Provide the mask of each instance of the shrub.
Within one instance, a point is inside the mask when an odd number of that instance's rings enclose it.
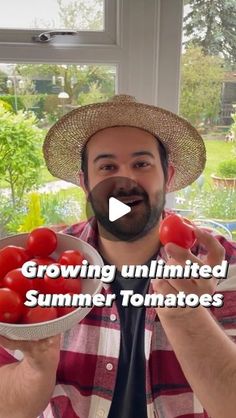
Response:
[[[220,163],[217,168],[216,175],[220,177],[227,178],[236,178],[236,159],[231,159],[233,160],[227,160]]]
[[[20,205],[25,193],[32,189],[37,183],[39,179],[39,171],[42,164],[41,145],[43,136],[43,132],[36,126],[37,121],[35,117],[31,114],[20,111],[16,114],[8,112],[1,107],[0,108],[0,141],[1,145],[0,152],[0,170],[1,182],[8,185],[10,189],[10,196],[13,208],[15,209]]]

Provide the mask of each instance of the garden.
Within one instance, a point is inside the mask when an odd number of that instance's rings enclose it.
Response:
[[[109,99],[115,92],[116,67],[101,65],[76,65],[19,64],[10,66],[11,76],[8,69],[0,70],[0,219],[0,237],[20,232],[27,232],[40,225],[53,225],[58,229],[86,218],[85,199],[83,191],[79,188],[59,181],[51,176],[45,166],[42,154],[42,146],[45,135],[52,124],[61,116],[75,107]],[[225,134],[230,131],[236,138],[236,114],[232,114],[232,124],[219,129],[217,122],[219,117],[221,92],[224,75],[222,60],[218,57],[204,55],[201,48],[190,46],[182,56],[182,72],[180,114],[194,125],[204,137],[207,153],[207,162],[204,172],[194,184],[175,194],[175,210],[187,213],[190,219],[200,218],[215,219],[221,223],[225,221],[236,238],[236,142],[225,142]],[[228,224],[232,219],[234,226]]]
[[[1,177],[0,188],[0,237],[17,232],[27,232],[40,225],[53,225],[60,229],[67,225],[86,219],[85,202],[85,197],[82,189],[68,184],[68,188],[64,188],[57,179],[52,177],[45,166],[41,150],[46,130],[38,127],[37,118],[33,114],[20,111],[16,114],[7,110],[0,106],[0,152],[2,157],[0,161],[0,173]],[[187,211],[190,218],[202,218],[215,219],[221,222],[227,220],[236,220],[236,196],[235,187],[218,186],[213,183],[212,174],[226,178],[236,178],[236,147],[234,142],[225,142],[223,134],[214,135],[213,131],[204,136],[207,153],[207,161],[205,170],[196,182],[176,194],[176,202],[175,209]],[[236,232],[236,224],[233,231],[234,237]]]

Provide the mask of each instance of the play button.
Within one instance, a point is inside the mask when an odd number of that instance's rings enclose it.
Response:
[[[112,196],[109,200],[109,221],[113,222],[122,217],[128,213],[131,212],[131,207],[123,203],[117,199],[113,197]]]
[[[91,227],[94,231],[95,237],[98,234],[109,240],[116,241],[132,241],[143,235],[156,221],[154,212],[152,213],[149,197],[147,193],[142,186],[129,178],[125,177],[112,176],[107,179],[103,180],[90,189],[87,196],[86,213],[88,219]],[[153,207],[155,212],[158,207],[158,203]]]

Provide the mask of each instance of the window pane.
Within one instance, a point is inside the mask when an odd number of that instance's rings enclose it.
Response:
[[[1,128],[0,137],[0,237],[18,232],[26,232],[39,225],[58,225],[67,225],[85,219],[85,199],[82,189],[53,177],[46,168],[42,154],[42,143],[49,128],[59,117],[78,106],[106,100],[115,94],[116,79],[117,75],[115,66],[107,65],[54,65],[40,64],[36,65],[22,64],[0,64],[0,124]]]
[[[215,8],[214,1],[208,8],[209,2],[203,0],[200,6],[196,0],[185,1],[183,48],[182,55],[181,83],[180,114],[192,123],[198,130],[205,142],[207,154],[206,168],[201,176],[194,184],[179,192],[176,197],[176,208],[192,218],[201,218],[214,219],[228,227],[236,239],[236,119],[235,109],[236,99],[236,84],[235,47],[230,27],[235,27],[236,2],[222,2],[222,9]],[[223,178],[232,178],[229,182],[225,180],[214,180],[214,175]],[[233,219],[234,223],[229,223]]]
[[[84,31],[104,31],[104,0],[26,0],[17,1],[15,0],[7,0],[9,1],[0,0],[0,7],[1,11],[0,16],[0,28],[5,29],[62,29],[70,29]]]

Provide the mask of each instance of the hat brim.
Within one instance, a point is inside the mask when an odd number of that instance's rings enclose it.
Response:
[[[158,137],[165,147],[169,156],[169,160],[173,165],[175,169],[175,174],[170,191],[175,191],[181,189],[194,182],[202,172],[205,166],[206,158],[206,151],[203,139],[194,127],[184,119],[173,113],[164,109],[158,107],[135,102],[122,102],[118,103],[113,101],[84,106],[73,110],[65,115],[51,127],[46,136],[43,148],[44,156],[48,169],[52,175],[72,183],[78,184],[77,175],[81,167],[81,152],[84,146],[91,136],[97,132],[108,127],[121,126],[130,126],[142,129]]]

